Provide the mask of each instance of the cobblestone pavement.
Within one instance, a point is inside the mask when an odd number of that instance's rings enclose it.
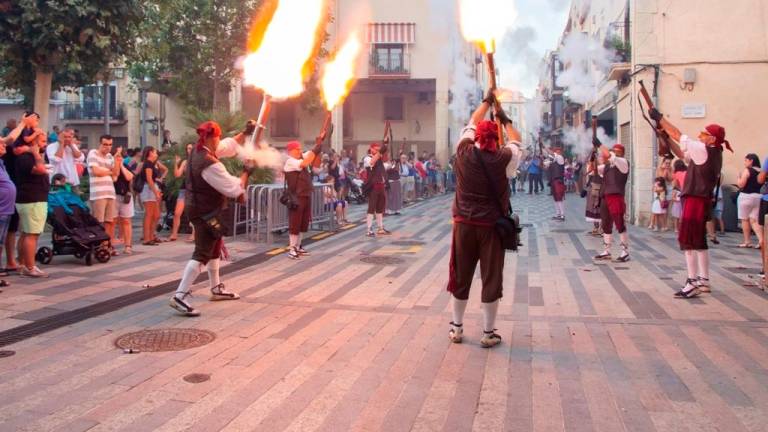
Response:
[[[400,217],[386,218],[391,238],[366,239],[360,227],[349,229],[311,245],[312,256],[297,262],[280,255],[251,266],[232,267],[224,281],[244,297],[236,302],[206,302],[206,283],[198,285],[195,301],[204,315],[191,319],[174,316],[162,294],[1,347],[16,353],[0,360],[0,430],[123,431],[308,430],[591,431],[765,431],[768,420],[768,297],[748,276],[759,268],[758,252],[736,249],[738,234],[730,234],[713,252],[713,293],[689,302],[671,297],[685,277],[682,257],[671,233],[657,234],[632,226],[632,262],[595,265],[591,260],[601,241],[584,235],[583,201],[569,194],[567,223],[550,223],[550,197],[523,195],[513,201],[528,226],[520,255],[506,255],[505,292],[497,322],[504,344],[489,350],[480,348],[479,278],[469,304],[464,345],[448,342],[449,296],[445,291],[450,233],[450,196],[417,204]],[[114,291],[133,290],[147,280],[170,281],[176,278],[191,246],[180,244],[123,259],[122,267],[104,276],[98,267],[64,266],[56,278],[31,284],[18,280],[0,296],[3,330],[115,298]],[[184,351],[125,354],[113,345],[116,338],[134,330],[195,327],[216,333],[215,341]],[[242,255],[265,252],[244,243]]]

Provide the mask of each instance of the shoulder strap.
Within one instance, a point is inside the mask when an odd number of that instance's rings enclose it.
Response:
[[[504,210],[503,206],[498,198],[500,195],[497,190],[495,185],[488,172],[485,164],[482,158],[482,155],[477,147],[473,146],[473,150],[476,157],[477,157],[489,185],[491,194],[492,194],[490,198],[495,202],[502,216],[507,216],[508,212]]]

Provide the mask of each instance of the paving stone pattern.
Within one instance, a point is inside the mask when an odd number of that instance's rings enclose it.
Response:
[[[768,419],[768,295],[758,289],[750,273],[759,267],[758,252],[734,249],[740,234],[729,234],[713,252],[712,294],[690,302],[672,298],[685,277],[683,261],[672,233],[653,233],[631,226],[632,262],[593,264],[601,240],[584,235],[583,201],[569,194],[567,223],[551,222],[552,206],[549,196],[515,196],[514,205],[528,226],[520,253],[506,255],[504,293],[497,326],[504,343],[490,351],[480,347],[479,273],[476,277],[465,323],[465,344],[457,345],[448,342],[449,296],[445,291],[451,228],[449,195],[423,202],[386,221],[392,237],[368,239],[360,226],[311,245],[312,256],[293,262],[281,254],[261,264],[226,275],[225,283],[243,296],[236,302],[206,302],[207,282],[199,283],[193,300],[204,314],[192,320],[172,314],[164,295],[7,346],[17,354],[0,360],[0,430],[55,431],[212,431],[217,430],[364,431],[765,431]],[[176,242],[91,268],[67,263],[53,267],[54,279],[33,282],[17,279],[0,297],[0,328],[5,329],[128,293],[146,283],[157,284],[177,278],[192,246]],[[156,328],[198,328],[216,333],[216,339],[207,345],[183,351],[125,354],[113,344],[118,335]],[[237,242],[232,248],[241,256],[266,251],[266,247]],[[211,378],[186,380],[193,374]]]

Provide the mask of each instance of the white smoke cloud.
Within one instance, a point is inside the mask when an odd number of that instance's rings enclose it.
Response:
[[[276,169],[282,167],[284,162],[284,158],[278,150],[268,145],[267,141],[263,141],[257,146],[252,139],[247,139],[243,146],[237,146],[237,158],[247,164],[254,164],[259,167]]]
[[[579,104],[588,104],[596,99],[599,85],[603,80],[616,57],[615,51],[606,48],[596,39],[584,33],[575,32],[570,34],[564,39],[563,44],[559,51],[559,59],[565,66],[565,70],[557,77],[557,85],[567,89],[568,99]]]
[[[593,150],[592,137],[592,132],[591,128],[585,128],[583,124],[576,127],[571,127],[564,130],[563,140],[566,145],[571,146],[573,153],[577,156],[585,157]],[[610,148],[615,142],[615,138],[608,135],[602,127],[597,127],[597,133],[598,139],[605,145]]]

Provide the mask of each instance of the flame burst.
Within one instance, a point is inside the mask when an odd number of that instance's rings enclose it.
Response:
[[[327,110],[332,110],[337,105],[343,101],[353,86],[355,79],[355,69],[361,48],[361,44],[356,35],[353,33],[338,52],[333,60],[326,64],[324,70],[322,80],[322,91]]]
[[[256,21],[266,25],[257,50],[246,57],[243,64],[244,72],[244,83],[260,89],[274,98],[283,99],[298,95],[303,91],[304,82],[308,72],[306,65],[314,53],[317,43],[318,29],[324,19],[326,10],[325,0],[279,0],[274,8],[265,7],[266,13],[273,12],[271,19],[266,24],[263,18]]]
[[[496,43],[499,42],[518,16],[513,2],[509,0],[459,0],[459,8],[461,29],[466,40],[477,43],[484,52],[494,52],[496,48]]]

